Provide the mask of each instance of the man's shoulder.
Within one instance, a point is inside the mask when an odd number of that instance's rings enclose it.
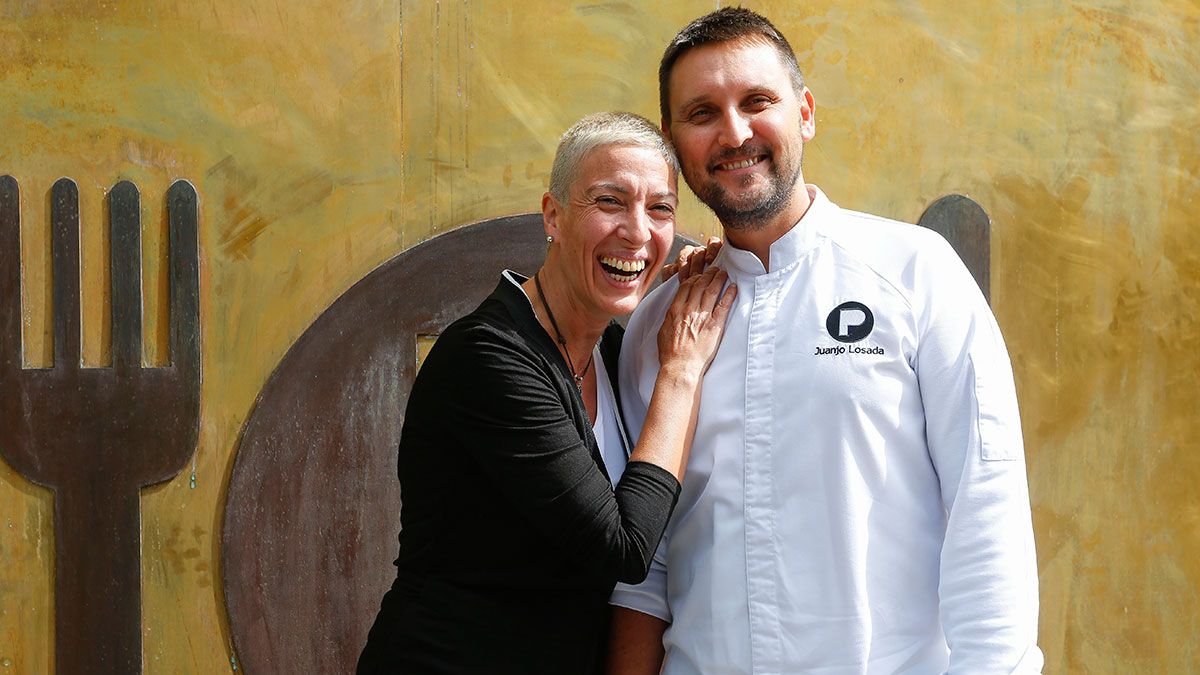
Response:
[[[656,333],[678,288],[678,277],[671,277],[649,292],[643,299],[632,314],[627,325],[625,338],[626,342],[636,342],[642,339],[645,335]]]
[[[970,273],[956,251],[941,234],[931,229],[870,214],[841,209],[839,226],[829,227],[825,233],[838,249],[849,259],[869,270],[903,297],[912,307],[925,306],[935,298],[945,306],[954,297],[962,298],[962,306],[986,305]]]
[[[622,383],[622,396],[635,389],[639,374],[653,371],[657,366],[657,333],[678,287],[678,279],[673,277],[664,282],[650,292],[641,302],[631,316],[627,324],[620,353],[619,366],[623,377],[634,377],[632,381]]]
[[[941,247],[945,242],[940,234],[921,226],[872,214],[839,208],[837,222],[825,232],[828,237],[847,250],[869,258],[882,258],[893,259],[919,255]]]
[[[907,287],[911,282],[915,271],[929,266],[938,267],[948,264],[961,265],[949,243],[937,232],[917,225],[871,214],[839,208],[838,218],[822,233],[851,259],[869,268],[892,284],[901,287]]]

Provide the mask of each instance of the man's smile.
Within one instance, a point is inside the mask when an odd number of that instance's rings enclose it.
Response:
[[[748,168],[765,160],[766,155],[757,155],[739,160],[716,164],[714,168],[721,171],[729,171]]]

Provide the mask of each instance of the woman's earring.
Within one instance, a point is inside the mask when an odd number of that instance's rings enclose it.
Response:
[[[554,242],[554,237],[551,235],[547,235],[546,240],[548,244],[550,244]]]

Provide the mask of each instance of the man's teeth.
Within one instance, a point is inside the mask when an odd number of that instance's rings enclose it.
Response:
[[[609,275],[620,280],[626,280],[632,277],[638,276],[644,269],[646,265],[646,260],[624,260],[606,256],[601,256],[600,261]]]
[[[757,162],[759,158],[752,157],[737,162],[722,164],[720,168],[727,170],[733,170],[750,167]]]

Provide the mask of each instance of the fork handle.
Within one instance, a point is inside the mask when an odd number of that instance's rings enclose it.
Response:
[[[56,575],[55,581],[56,631],[56,672],[60,675],[91,673],[141,673],[142,657],[141,617],[139,488],[135,486],[117,489],[94,480],[80,480],[57,488],[55,494]]]

